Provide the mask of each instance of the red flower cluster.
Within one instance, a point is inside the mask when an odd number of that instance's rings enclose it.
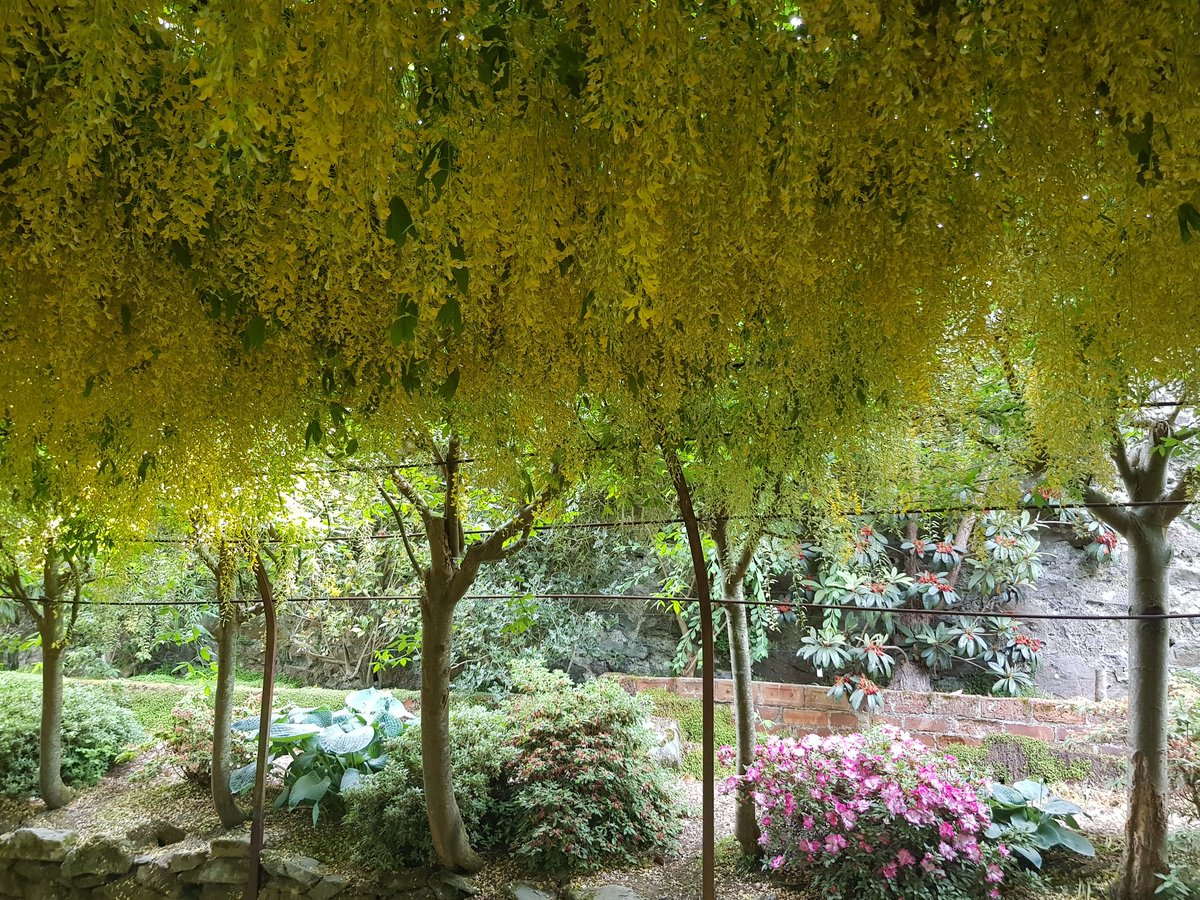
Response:
[[[1024,634],[1018,634],[1014,639],[1014,643],[1019,646],[1029,647],[1033,653],[1039,653],[1042,649],[1044,645],[1043,641]]]
[[[1096,537],[1095,541],[1103,546],[1110,552],[1116,548],[1118,541],[1118,535],[1114,532],[1106,531],[1101,533]]]

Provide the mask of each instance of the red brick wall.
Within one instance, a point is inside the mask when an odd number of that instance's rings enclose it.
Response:
[[[844,701],[832,699],[823,686],[774,683],[755,683],[754,698],[760,717],[787,731],[827,733],[857,730],[876,724],[891,724],[902,728],[935,747],[961,742],[975,744],[992,734],[1001,733],[1027,736],[1058,743],[1074,736],[1082,737],[1124,713],[1116,704],[1037,699],[1018,699],[956,694],[884,691],[884,710],[878,714],[857,713]],[[665,689],[679,695],[700,698],[702,690],[701,678],[657,678],[621,676],[622,682],[631,690]],[[732,681],[719,679],[714,684],[716,701],[725,705],[732,702]]]

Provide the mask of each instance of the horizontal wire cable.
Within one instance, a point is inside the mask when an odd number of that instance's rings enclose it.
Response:
[[[902,508],[867,507],[837,511],[848,516],[905,516],[977,513],[1107,509],[1170,508],[1189,505],[1191,501],[1158,500],[1138,501],[1133,500],[1098,503],[1069,503],[1025,504],[1002,506],[960,505]],[[648,519],[553,523],[531,526],[531,532],[588,529],[609,529],[613,528],[683,524],[682,517]],[[262,538],[260,543],[280,544],[290,543],[296,546],[369,540],[386,540],[402,538],[398,532],[374,532],[366,535],[330,535],[310,540],[288,541],[282,538]],[[192,544],[195,539],[185,536],[161,536],[145,538],[122,539],[118,542],[127,545],[142,544]],[[779,514],[727,516],[728,520],[758,522],[778,522],[795,521],[795,516]],[[494,534],[499,528],[464,529],[464,536],[484,536]],[[425,536],[419,533],[408,536],[420,538]]]
[[[1010,612],[1000,611],[879,607],[864,607],[847,604],[824,604],[812,602],[795,602],[780,594],[775,601],[733,600],[712,600],[714,606],[764,607],[840,611],[877,615],[907,615],[976,618],[1002,618],[1063,621],[1147,621],[1200,619],[1200,612],[1152,614],[1071,614]],[[522,598],[575,601],[610,602],[653,602],[663,604],[687,603],[692,604],[702,602],[696,597],[665,597],[654,595],[518,592],[501,594],[467,594],[463,600],[500,601]],[[324,602],[337,603],[359,601],[394,602],[420,602],[421,595],[321,595],[278,598],[277,602]],[[138,607],[154,607],[163,608],[217,606],[217,601],[109,601],[81,600],[79,606]],[[39,604],[70,605],[75,601],[28,598],[29,602]],[[259,605],[260,600],[238,599],[229,602],[244,606]],[[22,598],[0,595],[0,599],[20,602]]]

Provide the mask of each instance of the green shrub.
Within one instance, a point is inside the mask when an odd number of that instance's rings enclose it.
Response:
[[[510,844],[516,854],[535,870],[595,870],[610,864],[632,863],[643,857],[662,855],[673,846],[678,830],[678,814],[665,773],[650,762],[647,755],[653,738],[643,724],[649,709],[645,701],[627,694],[618,681],[605,678],[574,686],[564,673],[551,673],[539,665],[515,664],[513,685],[521,692],[509,701],[510,741],[518,756],[511,783]]]
[[[369,869],[391,870],[428,863],[432,858],[433,848],[429,831],[422,777],[420,727],[410,727],[388,745],[389,760],[383,771],[368,777],[345,795],[347,813],[343,823],[359,836],[355,846],[355,860]],[[513,752],[505,743],[507,719],[503,712],[476,706],[456,705],[450,711],[451,754],[456,797],[473,846],[484,850],[502,843],[504,837],[501,807],[505,774],[512,762]]]
[[[72,786],[89,786],[99,781],[124,749],[145,737],[132,712],[117,703],[110,692],[74,685],[66,685],[64,691],[62,776],[65,783]],[[0,794],[12,797],[27,797],[37,793],[38,787],[38,747],[41,695],[40,682],[34,679],[0,679],[0,720],[5,723],[0,732]]]
[[[215,711],[212,698],[192,693],[179,702],[171,711],[171,726],[163,735],[170,753],[165,763],[186,779],[202,787],[209,786],[212,768],[212,752]],[[233,731],[231,745],[231,763],[233,767],[243,767],[255,758],[256,743],[243,732]],[[258,710],[244,706],[233,708],[232,719],[238,719],[256,714]]]

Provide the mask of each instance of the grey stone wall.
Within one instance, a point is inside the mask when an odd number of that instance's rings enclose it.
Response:
[[[46,900],[235,900],[242,897],[248,874],[249,841],[244,837],[223,837],[204,843],[188,840],[180,829],[167,825],[160,828],[137,828],[124,837],[96,836],[85,837],[70,831],[36,828],[19,829],[0,837],[0,897]],[[460,876],[424,869],[390,877],[385,884],[359,885],[312,858],[264,849],[262,860],[265,879],[258,895],[263,900],[371,900],[384,897],[405,900],[460,900],[474,889]]]
[[[1096,669],[1105,668],[1111,673],[1109,697],[1126,696],[1129,622],[1115,621],[1029,621],[1030,632],[1048,642],[1036,683],[1044,696],[1093,698]],[[1125,614],[1128,610],[1128,564],[1123,540],[1118,561],[1091,574],[1084,565],[1084,555],[1063,534],[1049,533],[1043,536],[1042,549],[1045,572],[1034,591],[1029,592],[1018,608],[1020,612],[1063,614]],[[1177,521],[1169,528],[1172,550],[1171,613],[1200,612],[1200,534],[1189,523]],[[1200,620],[1172,620],[1172,668],[1200,672]]]

